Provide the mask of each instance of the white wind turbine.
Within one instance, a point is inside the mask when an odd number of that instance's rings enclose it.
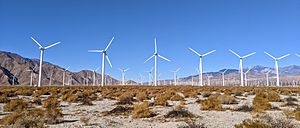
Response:
[[[93,71],[93,84],[95,87],[96,83],[96,74],[100,67],[99,67],[94,70]]]
[[[202,55],[195,51],[194,49],[190,48],[189,49],[200,57],[199,68],[199,76],[200,80],[199,78],[200,82],[200,86],[203,86],[203,68],[202,61],[203,57],[208,55],[216,51],[217,50],[213,50],[204,54],[202,54]]]
[[[290,55],[291,54],[287,54],[281,57],[277,58],[276,58],[270,54],[266,52],[263,52],[275,60],[275,64],[276,76],[277,81],[276,84],[278,86],[280,86],[279,80],[280,82],[279,77],[279,72],[278,61]]]
[[[177,84],[177,72],[182,68],[178,68],[178,69],[174,71],[170,71],[173,72],[174,82],[175,87]]]
[[[121,75],[122,79],[121,77],[122,81],[122,85],[125,85],[125,72],[126,72],[130,69],[128,68],[126,69],[118,69],[121,71]]]
[[[43,58],[44,52],[45,50],[50,48],[60,43],[60,42],[55,43],[46,47],[44,47],[37,41],[32,37],[30,38],[39,46],[40,52],[40,59],[39,74],[38,87],[42,86],[41,85],[42,79],[42,70]]]
[[[63,69],[63,87],[65,84],[65,79],[66,71],[71,67],[69,66],[65,69]]]
[[[154,41],[155,47],[154,54],[150,57],[143,63],[145,63],[154,57],[154,85],[157,86],[157,57],[159,57],[165,60],[170,62],[170,60],[158,54],[157,50],[156,39],[155,37]]]
[[[103,50],[88,50],[88,52],[91,52],[102,53],[102,74],[101,78],[102,76],[101,82],[101,86],[104,86],[105,82],[104,84],[105,70],[105,57],[108,62],[111,68],[112,68],[112,65],[108,56],[107,55],[107,51],[109,47],[114,39],[114,36],[110,41],[106,48]]]
[[[238,54],[231,50],[228,50],[231,52],[238,57],[239,57],[240,61],[239,68],[240,66],[241,80],[241,86],[244,86],[244,81],[243,74],[244,76],[243,69],[243,59],[244,59],[257,53],[255,52],[251,53],[247,55],[243,56],[238,55]]]
[[[153,80],[152,79],[153,75],[152,77],[153,68],[153,67],[148,71],[145,72],[148,73],[148,85],[151,85]]]
[[[29,70],[26,70],[30,72],[30,86],[32,86],[33,80],[33,76],[34,74],[35,76],[34,71],[36,67],[36,64],[33,68],[29,68]]]
[[[253,67],[249,67],[247,71],[244,73],[245,77],[245,86],[248,86],[248,83],[247,74],[252,68]]]
[[[53,76],[52,78],[53,74],[53,71],[50,75],[49,84],[50,87],[52,84]]]
[[[266,72],[266,78],[267,84],[265,85],[269,86],[269,73],[272,71],[270,70]]]
[[[225,74],[228,70],[229,69],[225,69],[222,73],[222,86],[225,86]]]

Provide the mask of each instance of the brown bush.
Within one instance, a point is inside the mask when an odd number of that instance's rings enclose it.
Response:
[[[140,92],[136,94],[136,99],[139,101],[143,101],[147,99],[148,99],[148,97],[146,93],[144,92]]]
[[[237,102],[235,98],[235,97],[228,95],[220,95],[216,98],[222,103],[220,104],[236,104]]]
[[[167,103],[168,97],[166,95],[162,94],[161,94],[155,97],[155,103],[153,104],[163,106],[168,106],[168,101]]]
[[[131,113],[133,118],[147,118],[155,116],[155,114],[151,111],[149,107],[148,102],[144,102],[139,104],[134,105],[132,113]]]
[[[215,110],[219,111],[223,110],[221,105],[220,101],[214,98],[210,97],[209,98],[199,103],[201,104],[201,109],[204,110]]]
[[[59,107],[60,102],[59,104],[59,102],[56,98],[50,97],[49,98],[43,101],[43,107],[46,108],[50,108],[48,109],[52,108],[56,108]]]
[[[262,112],[262,111],[271,109],[272,107],[267,98],[266,99],[266,95],[262,93],[260,93],[256,95],[252,102],[253,104],[254,111],[258,112]]]
[[[168,112],[164,117],[167,118],[192,118],[196,117],[196,116],[187,110],[185,110],[183,105],[179,105],[173,110]]]
[[[299,111],[295,112],[294,116],[295,114],[295,119],[299,121],[300,121],[300,111]]]
[[[90,118],[85,116],[80,118],[80,122],[81,122],[86,126],[90,125],[89,124]]]
[[[133,104],[133,98],[134,96],[132,94],[128,93],[124,93],[118,97],[119,102],[117,102],[117,104],[122,105],[124,105],[129,104],[129,105]]]
[[[244,120],[242,123],[238,124],[235,125],[235,128],[270,128],[272,127],[266,124],[261,121],[257,120],[251,120],[247,119],[249,120]]]
[[[14,99],[12,100],[8,103],[4,105],[3,109],[5,110],[3,111],[13,111],[26,109],[28,107],[28,103],[21,99]]]
[[[1,97],[0,95],[0,103],[7,103],[11,100],[6,96],[2,95]]]
[[[113,109],[109,111],[105,111],[101,113],[105,116],[110,115],[115,116],[124,115],[122,116],[127,116],[132,112],[133,108],[132,107],[122,106],[118,106]]]
[[[182,95],[177,94],[173,95],[170,99],[172,101],[183,101],[184,99],[184,97],[180,96]]]
[[[276,92],[272,91],[269,93],[268,93],[266,98],[271,102],[281,102],[282,100],[281,101],[280,97]]]

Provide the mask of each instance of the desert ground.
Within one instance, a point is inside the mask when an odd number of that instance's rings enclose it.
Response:
[[[224,87],[218,86],[203,87],[183,86],[160,86],[156,87],[150,86],[109,86],[105,87],[93,86],[69,86],[63,87],[59,86],[35,87],[21,86],[17,87],[7,86],[0,86],[0,127],[7,127],[18,128],[23,127],[38,128],[42,127],[57,128],[114,128],[118,127],[127,128],[224,128],[274,128],[300,128],[300,115],[299,98],[300,88],[296,87],[244,87],[228,86]]]

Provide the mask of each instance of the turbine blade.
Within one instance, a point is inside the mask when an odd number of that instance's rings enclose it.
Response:
[[[128,68],[123,71],[125,72],[129,70],[130,69]]]
[[[46,49],[50,48],[56,45],[60,44],[60,42],[56,42],[58,43],[55,43],[44,48]]]
[[[202,55],[203,56],[209,55],[210,54],[216,51],[217,50],[213,50],[209,52]]]
[[[112,68],[112,65],[108,56],[106,54],[106,58],[111,68]]]
[[[157,56],[165,60],[170,62],[170,60],[160,55]]]
[[[193,49],[191,48],[189,48],[190,50],[199,56],[202,56],[200,54]]]
[[[69,65],[65,70],[67,71],[70,67]]]
[[[154,55],[153,55],[147,59],[144,63],[148,62],[148,61],[154,57]]]
[[[242,58],[246,58],[255,54],[256,54],[256,52],[252,52],[254,53],[251,53],[242,57]]]
[[[31,38],[34,42],[40,46],[40,48],[44,48],[43,47],[39,42],[38,44],[38,40],[37,42],[32,36]]]
[[[105,49],[106,52],[107,50],[111,44],[114,39],[114,36],[110,41],[106,48]]]
[[[100,68],[100,66],[96,68],[95,72],[99,70]]]
[[[275,60],[277,59],[273,56],[266,52],[263,52],[266,54]]]
[[[287,54],[283,56],[279,58],[278,59],[278,60],[282,59],[290,55],[291,54]]]
[[[157,53],[157,49],[156,38],[154,39],[155,47],[155,53]]]
[[[179,68],[174,72],[178,72],[181,68]]]
[[[294,54],[298,57],[300,57],[300,55],[298,54]]]
[[[100,53],[104,51],[102,50],[88,50],[88,52],[96,52]]]
[[[231,52],[235,55],[240,58],[243,58],[240,56],[235,52],[230,49],[228,50]]]
[[[223,75],[227,70],[229,69],[225,69],[223,72]]]

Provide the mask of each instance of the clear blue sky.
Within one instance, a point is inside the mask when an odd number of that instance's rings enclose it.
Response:
[[[142,63],[153,54],[153,40],[156,35],[159,53],[173,61],[171,63],[159,59],[158,66],[163,78],[172,78],[171,70],[175,70],[178,66],[183,69],[177,74],[181,77],[196,73],[195,68],[198,64],[199,59],[195,54],[188,50],[189,46],[202,53],[216,49],[216,52],[204,58],[204,71],[216,71],[223,68],[238,68],[239,59],[227,50],[231,49],[242,55],[257,51],[255,55],[244,60],[245,67],[252,65],[274,66],[274,61],[262,52],[267,51],[275,56],[280,56],[290,52],[292,56],[280,61],[280,67],[294,64],[300,66],[300,59],[293,54],[300,53],[300,0],[294,0],[105,0],[8,0],[0,0],[0,50],[13,52],[29,58],[39,58],[38,46],[29,37],[33,36],[45,46],[60,40],[62,43],[46,51],[44,60],[65,67],[71,65],[71,71],[79,71],[83,69],[94,69],[101,65],[100,54],[88,53],[88,49],[101,49],[105,48],[110,39],[115,35],[115,39],[110,48],[108,54],[113,64],[112,70],[107,66],[107,72],[115,77],[120,78],[119,68],[130,68],[127,74],[127,78],[136,80],[140,72],[147,79],[145,71],[152,67],[153,60],[146,64]]]

